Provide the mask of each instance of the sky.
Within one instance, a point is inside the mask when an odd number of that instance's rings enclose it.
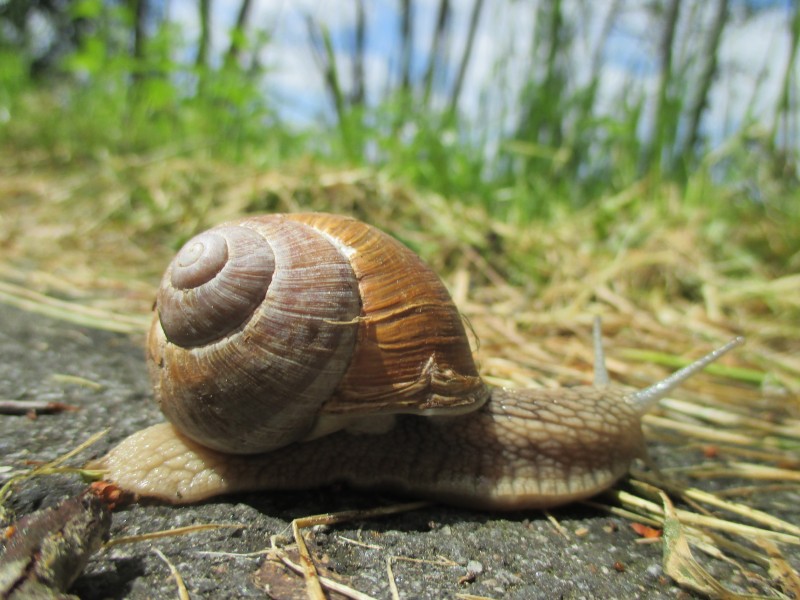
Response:
[[[719,140],[735,130],[746,114],[773,115],[789,53],[789,27],[790,0],[730,0],[732,16],[722,39],[718,77],[712,89],[710,109],[704,120],[704,129]],[[333,115],[323,81],[310,47],[305,20],[307,14],[326,24],[338,49],[341,72],[347,88],[349,72],[348,52],[355,21],[354,0],[255,0],[251,24],[270,33],[271,39],[259,60],[269,71],[269,89],[286,121],[301,124]],[[530,42],[534,19],[533,1],[491,1],[485,4],[459,108],[468,118],[488,120],[506,128],[515,119],[513,101],[534,65],[530,61]],[[659,33],[645,6],[649,0],[628,0],[603,49],[599,111],[610,112],[623,101],[632,82],[654,96],[658,78],[657,46]],[[398,0],[365,0],[368,28],[366,67],[368,98],[374,100],[397,79]],[[577,41],[567,59],[574,81],[587,81],[610,1],[566,0],[564,6],[568,21],[577,24]],[[698,42],[704,40],[715,2],[685,0],[678,31],[678,54],[699,52]],[[415,64],[419,73],[425,63],[439,0],[415,0]],[[241,0],[212,0],[213,16],[212,44],[217,56],[224,50]],[[167,17],[180,23],[188,40],[198,38],[197,0],[169,0]],[[473,0],[452,0],[454,55],[458,56],[466,38],[467,24]],[[503,82],[497,82],[497,56],[503,56]],[[745,19],[747,9],[757,5],[763,8]]]

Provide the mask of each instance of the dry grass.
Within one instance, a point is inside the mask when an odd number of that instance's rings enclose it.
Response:
[[[263,171],[164,154],[130,159],[107,157],[90,165],[55,165],[32,156],[0,155],[0,246],[5,260],[0,265],[0,301],[90,326],[137,334],[143,333],[160,274],[178,245],[198,230],[247,212],[322,210],[354,215],[390,231],[421,254],[446,280],[474,335],[482,372],[491,383],[513,386],[551,386],[587,382],[592,377],[591,322],[595,314],[602,315],[611,379],[634,386],[649,384],[735,335],[746,335],[748,344],[723,360],[716,370],[696,377],[645,419],[650,439],[695,450],[696,463],[677,472],[661,485],[698,515],[719,510],[720,519],[748,523],[753,517],[692,495],[690,480],[714,479],[717,497],[746,505],[774,485],[800,489],[800,404],[800,276],[791,272],[791,257],[782,265],[764,264],[745,249],[753,236],[772,237],[781,224],[765,222],[742,227],[715,221],[699,208],[688,210],[668,187],[658,202],[641,201],[649,192],[644,184],[588,210],[522,229],[492,221],[483,211],[433,195],[416,193],[377,174],[358,171],[320,172],[312,165],[297,165],[285,172]],[[692,546],[742,556],[735,548],[760,537],[749,530],[725,530],[726,539],[744,536],[730,548],[718,542],[719,532],[678,512]],[[615,498],[616,508],[663,525],[669,515],[652,489],[638,505],[626,496]],[[791,537],[790,546],[800,542],[797,532],[761,519],[759,528]],[[775,560],[747,546],[769,566]]]

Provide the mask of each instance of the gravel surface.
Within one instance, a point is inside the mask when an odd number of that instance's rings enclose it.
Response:
[[[377,598],[390,598],[387,562],[391,564],[400,598],[441,599],[471,594],[495,598],[692,598],[661,572],[661,543],[641,544],[627,521],[579,506],[553,511],[564,532],[558,530],[543,513],[534,511],[502,515],[431,506],[408,513],[336,526],[312,533],[310,549],[331,577]],[[113,513],[112,538],[201,523],[241,524],[244,528],[222,529],[109,548],[96,554],[70,591],[84,598],[177,598],[177,587],[165,562],[154,551],[159,548],[180,572],[192,598],[264,597],[267,587],[276,598],[303,598],[303,581],[256,553],[269,548],[271,535],[290,535],[290,519],[319,513],[382,506],[400,499],[329,488],[301,493],[248,494],[224,498],[194,506],[132,505]],[[65,401],[79,410],[30,418],[23,416],[0,416],[0,464],[15,470],[27,468],[28,461],[48,461],[71,449],[91,434],[111,426],[111,433],[73,464],[101,454],[128,434],[163,419],[150,398],[141,340],[84,328],[0,305],[0,399]],[[11,507],[19,516],[77,493],[86,486],[77,477],[51,476],[25,481],[12,496]],[[78,376],[99,384],[95,389],[60,376]]]

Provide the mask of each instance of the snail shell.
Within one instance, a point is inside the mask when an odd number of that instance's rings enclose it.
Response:
[[[677,385],[744,341],[735,339],[647,389],[635,392],[610,383],[604,366],[599,321],[595,321],[595,384],[565,389],[516,390],[486,387],[478,375],[460,317],[441,281],[408,249],[374,228],[351,219],[321,214],[257,216],[217,227],[187,242],[167,269],[158,296],[147,348],[156,397],[170,423],[158,424],[131,435],[91,467],[106,469],[108,479],[124,490],[180,504],[236,491],[304,489],[341,481],[362,489],[391,489],[461,505],[494,509],[518,509],[554,506],[593,495],[613,485],[646,450],[640,419],[649,407]]]
[[[148,341],[151,376],[162,412],[182,433],[208,447],[231,453],[258,453],[344,428],[375,430],[390,429],[394,414],[456,414],[477,409],[489,396],[473,360],[461,318],[439,278],[410,250],[384,233],[355,219],[319,214],[255,216],[212,229],[186,242],[166,271],[156,300],[156,311]]]

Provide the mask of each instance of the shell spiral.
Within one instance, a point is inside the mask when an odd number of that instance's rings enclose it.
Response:
[[[371,420],[385,427],[388,415],[400,413],[440,414],[465,412],[478,408],[489,395],[478,375],[459,314],[441,281],[415,254],[381,231],[349,218],[311,213],[252,217],[221,225],[191,239],[178,253],[165,272],[158,294],[148,341],[148,358],[157,400],[168,419],[187,436],[207,447],[231,453],[258,453],[338,429],[350,427],[369,429]]]

